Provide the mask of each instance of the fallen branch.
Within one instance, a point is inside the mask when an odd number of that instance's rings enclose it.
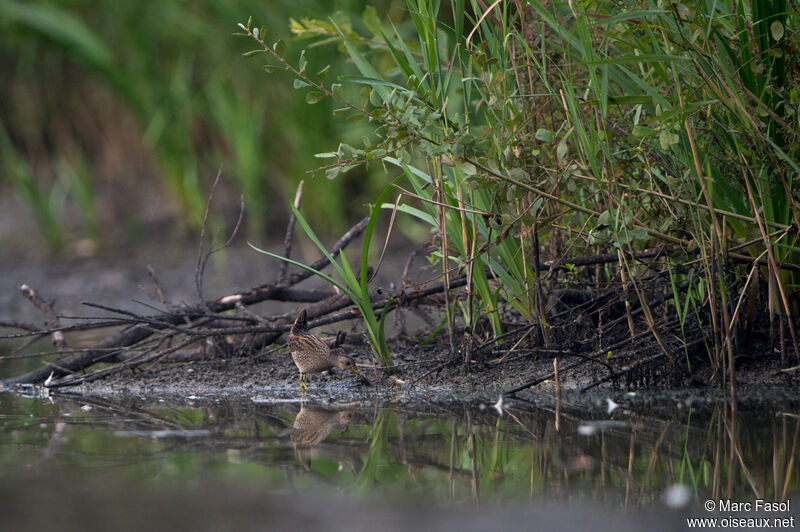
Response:
[[[248,306],[268,300],[285,300],[298,293],[292,291],[291,286],[311,277],[311,272],[301,271],[288,276],[287,286],[279,286],[272,284],[265,284],[246,291],[199,303],[178,313],[167,313],[156,316],[142,317],[141,322],[128,327],[97,344],[94,349],[83,352],[64,355],[40,368],[21,375],[4,380],[2,384],[41,383],[51,375],[56,378],[87,368],[100,360],[107,360],[123,350],[140,342],[160,330],[177,327],[207,317],[209,313],[221,313],[236,308],[238,303]],[[361,234],[367,225],[368,219],[364,218],[345,233],[329,250],[330,255],[335,258],[342,249]],[[311,266],[315,269],[321,269],[328,265],[328,259],[323,257]],[[60,333],[60,327],[47,326],[52,330]],[[248,332],[258,332],[259,327],[249,328]]]

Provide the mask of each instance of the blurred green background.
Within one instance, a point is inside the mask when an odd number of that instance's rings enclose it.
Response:
[[[13,225],[32,219],[42,240],[55,252],[76,241],[89,242],[91,247],[119,246],[159,228],[171,235],[193,235],[201,223],[210,185],[220,166],[224,176],[215,200],[216,223],[230,228],[237,218],[240,192],[245,196],[248,235],[280,238],[297,183],[323,162],[312,154],[337,149],[339,138],[356,141],[368,129],[333,117],[330,99],[310,106],[294,91],[286,73],[267,75],[261,67],[264,57],[247,59],[242,56],[253,44],[232,35],[251,16],[269,29],[271,38],[287,41],[287,57],[296,58],[307,43],[292,41],[288,28],[290,19],[326,18],[339,11],[358,25],[366,0],[325,0],[117,2],[80,0],[23,2],[0,0],[0,183],[5,215],[0,239],[17,232]],[[363,216],[363,206],[384,182],[380,165],[355,169],[331,181],[321,176],[305,186],[304,211],[323,233],[341,231],[353,217]],[[332,71],[343,74],[352,69],[332,44],[315,48],[309,59],[309,69],[334,63]],[[387,0],[373,3],[381,14],[400,13],[401,4]],[[8,215],[18,208],[22,216]]]

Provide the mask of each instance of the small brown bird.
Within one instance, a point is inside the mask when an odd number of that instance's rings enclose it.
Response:
[[[351,356],[344,354],[340,348],[331,349],[327,344],[308,332],[307,313],[304,308],[298,315],[291,329],[288,339],[288,344],[294,361],[301,374],[300,381],[300,389],[308,390],[305,379],[307,373],[317,373],[328,370],[334,367],[345,368],[350,370],[360,377],[362,382],[366,379],[356,370],[355,361]]]

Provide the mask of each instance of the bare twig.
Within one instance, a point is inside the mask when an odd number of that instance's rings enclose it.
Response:
[[[148,273],[152,281],[156,291],[154,299],[158,300],[164,307],[171,311],[175,311],[177,307],[168,300],[164,292],[156,275],[155,269],[150,265],[148,265],[147,268]],[[141,289],[144,291],[144,288]]]
[[[244,197],[240,195],[240,209],[236,224],[225,242],[221,245],[215,248],[213,247],[215,238],[212,238],[209,244],[209,249],[205,252],[205,234],[209,215],[215,191],[221,176],[221,166],[212,184],[207,203],[201,228],[201,233],[198,245],[198,252],[197,263],[195,271],[195,285],[197,294],[200,301],[204,301],[203,288],[203,279],[205,270],[210,257],[216,253],[229,246],[237,235],[243,219],[245,206],[244,203]]]
[[[30,332],[34,332],[40,335],[40,328],[35,325],[24,322],[17,321],[13,320],[0,320],[0,328],[6,328],[22,330]]]
[[[382,249],[377,264],[369,277],[369,281],[373,280],[377,274],[384,259],[386,250],[388,246],[389,239],[391,235],[401,195],[398,195],[394,205],[390,219],[389,225]]]
[[[53,309],[53,302],[43,299],[33,288],[26,284],[20,286],[21,294],[41,311],[45,319],[45,327],[49,329],[58,329],[60,324],[57,316]],[[53,343],[59,350],[66,347],[65,337],[61,331],[56,330],[52,333]]]
[[[284,251],[283,256],[288,259],[291,254],[293,235],[296,222],[296,216],[293,210],[289,218],[284,239]],[[286,275],[288,267],[288,262],[282,260],[279,265],[279,271],[276,279],[276,283],[279,287],[284,284],[286,280]],[[304,180],[301,180],[297,188],[293,204],[294,204],[295,209],[299,209],[302,197]]]

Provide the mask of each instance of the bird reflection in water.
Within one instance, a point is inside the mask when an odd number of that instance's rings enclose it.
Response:
[[[301,408],[294,421],[291,434],[291,441],[295,447],[311,447],[316,446],[324,440],[332,430],[343,430],[354,418],[357,407],[347,410],[338,410],[312,405],[301,404]]]

